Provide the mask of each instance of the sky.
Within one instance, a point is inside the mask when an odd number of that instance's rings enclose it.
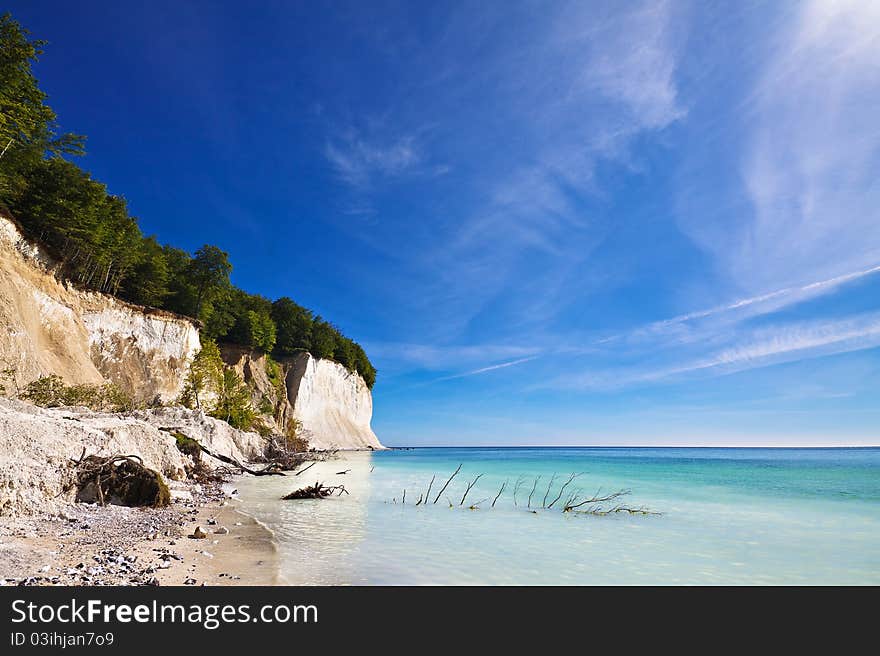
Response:
[[[126,200],[145,232],[190,251],[210,242],[229,252],[236,285],[272,298],[286,294],[329,319],[364,346],[380,373],[374,391],[374,430],[387,445],[880,445],[880,41],[880,3],[857,0],[702,2],[220,2],[61,2],[12,0],[10,10],[34,35],[50,42],[35,71],[64,129],[89,136],[84,166]]]

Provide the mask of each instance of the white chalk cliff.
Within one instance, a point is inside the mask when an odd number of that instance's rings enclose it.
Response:
[[[372,414],[372,401],[371,392],[361,377],[335,362],[314,357],[304,353],[286,362],[286,383],[288,399],[292,401],[293,415],[299,419],[308,438],[310,446],[320,449],[337,448],[383,448],[370,426]]]
[[[58,374],[69,384],[114,382],[139,401],[171,402],[180,394],[191,359],[200,348],[197,323],[172,313],[128,304],[109,295],[81,290],[62,282],[52,274],[56,263],[38,246],[25,239],[13,221],[0,215],[0,369],[15,369],[15,383],[22,386],[42,375]],[[242,374],[254,393],[255,408],[266,395],[275,407],[283,406],[281,414],[299,419],[312,448],[383,448],[371,429],[372,395],[361,377],[335,362],[316,359],[306,353],[281,361],[284,389],[273,389],[266,375],[266,357],[231,347],[223,357]],[[4,381],[7,395],[14,391],[12,382]]]
[[[0,367],[16,369],[16,383],[25,384],[43,375],[58,374],[69,384],[114,382],[138,400],[151,401],[157,397],[163,402],[170,402],[179,395],[189,362],[200,347],[198,329],[192,321],[168,312],[138,307],[104,294],[80,290],[61,282],[52,274],[54,262],[42,249],[26,240],[12,221],[0,215]]]

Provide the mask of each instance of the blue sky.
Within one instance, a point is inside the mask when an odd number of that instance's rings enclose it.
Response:
[[[89,135],[86,167],[126,198],[145,231],[186,249],[213,242],[231,253],[234,282],[255,294],[291,296],[329,318],[364,345],[380,372],[374,395],[374,429],[387,444],[880,444],[880,58],[880,4],[856,0],[836,2],[307,2],[58,2],[12,1],[13,15],[51,45],[36,71],[65,128]]]

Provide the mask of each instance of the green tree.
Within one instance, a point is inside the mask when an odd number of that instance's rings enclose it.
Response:
[[[60,158],[39,161],[27,170],[28,183],[20,195],[10,200],[9,207],[22,224],[28,234],[42,242],[59,258],[63,275],[80,284],[104,292],[116,294],[138,260],[142,237],[136,221],[128,215],[124,199],[109,194],[102,183],[92,180],[88,174],[72,163]]]
[[[7,198],[16,194],[25,183],[20,172],[41,159],[47,154],[82,154],[84,138],[73,134],[58,134],[55,113],[45,102],[46,94],[40,89],[32,71],[32,66],[43,52],[44,41],[29,39],[29,33],[7,13],[0,16],[0,195]]]
[[[187,407],[201,409],[202,407],[200,395],[207,391],[217,391],[223,383],[223,376],[224,366],[218,346],[213,340],[203,339],[200,351],[196,353],[191,363],[180,400],[183,405]]]
[[[336,331],[331,324],[325,321],[318,315],[314,321],[312,326],[311,341],[311,347],[310,351],[315,357],[329,359],[333,358],[336,345]]]
[[[195,299],[194,316],[201,319],[203,307],[211,302],[219,292],[229,286],[229,277],[232,267],[228,260],[228,254],[215,246],[206,244],[196,251],[189,265],[189,275],[194,289]]]
[[[334,348],[333,359],[344,366],[351,371],[355,371],[356,355],[353,342],[342,334],[337,330],[335,336],[335,344]]]
[[[164,249],[158,243],[155,237],[143,238],[140,246],[137,261],[133,267],[130,274],[124,281],[120,290],[120,296],[125,299],[134,303],[156,307],[162,307],[170,293],[169,284],[171,276],[166,258]]]
[[[239,375],[232,368],[225,368],[222,373],[218,390],[217,402],[209,415],[225,421],[235,428],[243,430],[248,430],[252,428],[257,417],[251,403],[251,393]]]
[[[271,315],[276,325],[277,336],[275,350],[280,355],[290,355],[302,350],[310,350],[312,346],[312,330],[314,318],[311,311],[299,305],[287,297],[281,297],[272,304]]]
[[[248,311],[246,320],[249,336],[249,345],[265,353],[271,353],[276,341],[276,327],[269,314],[263,311],[258,312],[251,310]]]
[[[362,377],[369,388],[372,389],[376,379],[376,370],[368,358],[363,348],[355,342],[353,346],[355,354],[355,367],[360,376]]]

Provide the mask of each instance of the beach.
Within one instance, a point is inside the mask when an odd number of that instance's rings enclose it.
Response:
[[[217,486],[197,486],[190,494],[192,499],[180,500],[163,509],[137,508],[110,505],[101,507],[93,504],[69,504],[54,512],[0,519],[0,584],[9,585],[271,585],[279,583],[276,545],[272,533],[258,522],[237,508],[238,502]],[[207,536],[199,540],[189,537],[198,528]]]

